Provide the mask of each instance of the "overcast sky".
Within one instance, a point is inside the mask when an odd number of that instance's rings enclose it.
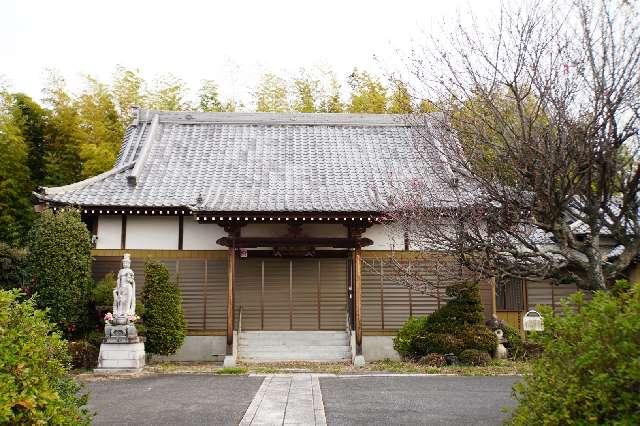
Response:
[[[336,1],[331,0],[313,1],[142,1],[0,0],[0,73],[13,91],[23,91],[39,100],[45,82],[45,68],[57,69],[66,79],[73,91],[78,89],[82,74],[89,74],[108,82],[117,64],[140,70],[147,81],[161,73],[174,73],[196,90],[203,78],[217,80],[225,96],[243,97],[250,91],[261,73],[271,70],[286,76],[294,73],[301,67],[312,68],[319,65],[332,68],[342,80],[354,66],[378,72],[381,67],[392,68],[397,49],[406,49],[425,32],[436,30],[443,24],[453,24],[458,13],[473,8],[475,14],[487,14],[496,4],[496,0]]]

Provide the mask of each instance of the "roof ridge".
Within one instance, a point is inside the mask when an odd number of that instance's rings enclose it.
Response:
[[[160,123],[193,124],[214,123],[223,124],[270,125],[328,125],[351,126],[378,126],[411,127],[425,123],[432,119],[438,119],[441,113],[393,114],[318,113],[309,113],[287,112],[280,113],[268,112],[208,112],[184,111],[140,110],[138,114],[139,122],[150,122],[157,113]],[[415,120],[420,116],[423,120]]]

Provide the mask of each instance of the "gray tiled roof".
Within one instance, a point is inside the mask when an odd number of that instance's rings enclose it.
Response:
[[[428,188],[439,193],[449,190],[447,184],[433,177],[433,173],[425,169],[414,148],[415,128],[408,126],[402,116],[345,114],[201,113],[141,111],[141,118],[128,128],[117,162],[112,170],[90,179],[63,187],[46,188],[40,198],[56,203],[92,206],[137,206],[144,207],[195,206],[199,197],[203,201],[193,209],[220,212],[245,211],[311,211],[336,212],[381,211],[397,182],[426,181]],[[435,153],[429,162],[439,167],[446,167]],[[135,186],[127,177],[136,173]],[[157,126],[152,123],[155,115],[158,121]]]

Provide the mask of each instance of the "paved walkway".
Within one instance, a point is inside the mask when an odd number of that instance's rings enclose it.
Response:
[[[247,410],[239,425],[326,425],[326,421],[319,382],[317,375],[305,374],[296,374],[294,375],[275,375],[266,377]]]

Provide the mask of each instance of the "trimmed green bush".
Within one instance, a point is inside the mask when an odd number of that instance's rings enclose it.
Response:
[[[483,324],[483,308],[480,298],[478,285],[474,283],[464,283],[448,287],[446,291],[451,299],[442,307],[427,317],[411,318],[404,324],[394,339],[394,347],[404,358],[417,359],[429,353],[452,353],[457,355],[466,349],[476,349],[492,353],[497,346],[497,339],[494,333]]]
[[[542,355],[534,361],[530,372],[525,375],[524,380],[514,387],[516,398],[519,403],[510,422],[516,425],[541,424],[640,424],[639,396],[640,388],[640,283],[636,283],[630,290],[615,294],[599,291],[594,294],[591,302],[585,303],[583,294],[577,293],[563,303],[561,314],[555,315],[550,308],[540,308],[544,318],[545,331],[531,336],[545,348]]]
[[[65,209],[55,214],[50,210],[44,211],[36,221],[29,235],[29,266],[37,303],[40,308],[47,308],[50,319],[59,325],[65,335],[70,337],[81,335],[89,329],[94,322],[90,309],[91,290],[93,286],[91,270],[91,242],[90,235],[77,210]]]
[[[474,325],[481,325],[484,323],[483,308],[480,297],[479,288],[477,283],[463,283],[447,287],[446,294],[450,299],[445,305],[441,307],[430,315],[426,325],[425,331],[438,333],[456,331],[464,327]]]
[[[497,337],[493,331],[483,325],[471,325],[473,326],[468,326],[462,329],[456,334],[462,341],[465,349],[472,349],[490,353],[492,353],[496,350],[498,343]]]
[[[182,300],[180,291],[176,284],[170,281],[169,273],[165,265],[155,260],[148,260],[145,265],[145,283],[142,293],[142,298],[144,305],[143,321],[145,328],[146,341],[145,346],[147,352],[152,354],[167,355],[174,354],[184,342],[186,330],[186,324],[182,307]]]
[[[417,336],[423,333],[426,326],[427,316],[417,317],[410,316],[402,326],[393,340],[395,349],[402,355],[408,358],[412,358],[417,356],[421,353],[425,353],[418,346],[416,339]]]
[[[90,424],[91,416],[85,407],[88,397],[79,394],[80,386],[67,375],[70,360],[66,342],[47,317],[46,312],[36,309],[33,299],[20,302],[18,291],[0,291],[0,424],[54,424],[65,425]]]
[[[460,353],[458,358],[460,362],[465,365],[478,366],[485,366],[491,361],[491,357],[488,352],[482,350],[472,349],[466,349]]]
[[[464,342],[460,337],[454,334],[436,333],[426,333],[415,337],[415,344],[418,350],[418,354],[438,353],[443,354],[452,353],[457,354],[465,349]]]

